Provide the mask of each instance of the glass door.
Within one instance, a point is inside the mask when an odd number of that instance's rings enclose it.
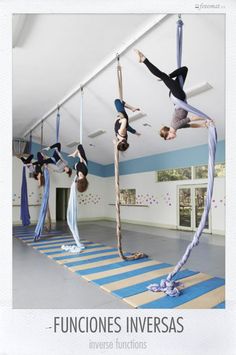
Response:
[[[206,200],[207,187],[205,183],[204,185],[197,185],[179,186],[178,189],[178,229],[187,230],[196,230],[200,222],[203,213]],[[211,233],[210,219],[209,215],[205,227],[204,232]]]
[[[69,198],[70,192],[70,188],[56,188],[56,221],[66,221],[67,215],[67,209]]]
[[[194,229],[196,230],[199,224],[203,213],[206,200],[207,188],[207,187],[203,186],[205,187],[194,187],[195,202],[194,211],[195,209],[194,218]],[[209,214],[206,222],[204,231],[206,232],[210,232],[210,227],[209,218]]]
[[[186,229],[191,230],[192,228],[192,207],[191,188],[189,187],[185,187],[183,188],[179,188],[179,221],[178,226],[179,224],[180,229]]]

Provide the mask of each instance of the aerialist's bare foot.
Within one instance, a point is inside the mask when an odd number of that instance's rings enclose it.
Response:
[[[205,122],[205,127],[209,128],[207,127],[211,126],[215,126],[215,124],[213,120],[211,119],[207,119]]]
[[[139,57],[139,61],[140,63],[144,62],[144,61],[146,58],[143,53],[138,50],[139,49],[134,49],[134,50],[138,56]]]
[[[75,158],[77,154],[77,150],[71,154],[68,155],[68,157],[74,157]]]

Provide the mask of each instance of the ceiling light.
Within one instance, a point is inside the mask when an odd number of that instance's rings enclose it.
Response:
[[[95,131],[89,134],[88,135],[89,138],[94,138],[99,136],[107,132],[104,130],[100,130],[102,129]]]
[[[78,142],[73,141],[73,142],[66,144],[66,147],[71,148],[78,145],[80,143]]]
[[[129,117],[129,122],[132,122],[140,119],[146,116],[146,114],[141,112],[139,112]]]
[[[202,82],[204,83],[200,83],[200,84],[193,87],[189,89],[188,89],[185,91],[188,98],[194,96],[195,96],[211,89],[212,89],[212,86],[207,82]]]

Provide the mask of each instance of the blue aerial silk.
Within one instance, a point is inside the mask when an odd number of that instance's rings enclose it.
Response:
[[[60,123],[60,117],[59,108],[57,113],[56,120],[56,142],[59,142],[59,137]]]
[[[67,210],[67,223],[75,241],[76,245],[71,246],[67,245],[63,245],[61,248],[71,252],[75,252],[79,253],[81,250],[85,248],[83,244],[80,242],[79,229],[78,231],[77,220],[77,199],[76,180],[77,176],[76,175],[72,183],[70,191],[70,195]]]
[[[25,226],[30,225],[30,217],[28,203],[27,183],[26,176],[26,166],[23,166],[22,175],[21,195],[21,199],[20,214],[20,218],[22,221],[22,225]]]
[[[37,226],[36,226],[34,234],[34,240],[37,241],[39,240],[42,233],[47,212],[49,196],[50,184],[50,177],[49,172],[47,167],[45,167],[44,170],[44,175],[45,183],[43,197],[39,215]]]
[[[191,243],[187,247],[183,256],[178,262],[174,268],[172,272],[171,271],[165,279],[161,280],[160,284],[152,284],[147,287],[150,291],[157,292],[164,291],[168,296],[175,297],[180,295],[180,292],[177,287],[181,285],[181,283],[174,280],[174,278],[184,265],[185,265],[189,258],[193,248],[199,244],[200,238],[205,227],[211,206],[211,202],[213,193],[214,177],[215,163],[215,159],[217,139],[217,133],[216,128],[213,122],[210,122],[208,128],[208,178],[207,193],[206,200],[203,213],[198,227],[194,235]],[[184,101],[178,99],[171,94],[171,100],[176,108],[179,107],[184,109],[189,112],[191,112],[207,120],[211,118],[207,115],[194,107],[188,104],[186,100]],[[182,51],[182,39],[183,33],[182,29],[183,23],[180,18],[177,23],[177,66],[181,67]],[[181,87],[183,87],[183,82],[182,77],[179,78]]]

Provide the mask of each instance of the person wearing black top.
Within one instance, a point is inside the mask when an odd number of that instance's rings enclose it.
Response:
[[[47,150],[54,149],[53,156],[49,158],[45,159],[43,159],[40,161],[44,164],[52,164],[56,165],[56,171],[60,173],[65,172],[67,173],[69,177],[70,177],[72,173],[72,169],[68,166],[68,162],[65,160],[64,159],[61,153],[61,145],[60,143],[56,143],[49,147],[43,148],[43,150]]]
[[[38,182],[39,187],[42,187],[40,186],[44,185],[44,178],[42,170],[42,165],[43,165],[42,161],[43,157],[41,153],[39,152],[38,151],[37,156],[38,160],[32,163],[32,160],[34,156],[33,154],[30,155],[26,158],[22,157],[20,158],[24,165],[26,165],[31,173],[32,173],[34,177]]]
[[[68,156],[74,157],[78,156],[80,160],[76,163],[74,164],[74,168],[76,171],[77,178],[76,180],[77,184],[77,188],[79,192],[83,192],[87,190],[88,186],[88,181],[86,177],[88,173],[87,162],[87,158],[84,150],[82,144],[79,144],[76,150],[71,154]]]
[[[124,101],[122,101],[118,99],[117,98],[114,102],[116,109],[118,113],[117,117],[118,117],[115,123],[114,128],[117,140],[117,149],[121,151],[124,151],[128,149],[129,145],[127,141],[128,137],[127,131],[133,134],[140,135],[140,133],[139,133],[129,125],[128,116],[125,110],[125,108],[127,108],[133,112],[141,110],[139,108],[135,108],[129,105]]]

